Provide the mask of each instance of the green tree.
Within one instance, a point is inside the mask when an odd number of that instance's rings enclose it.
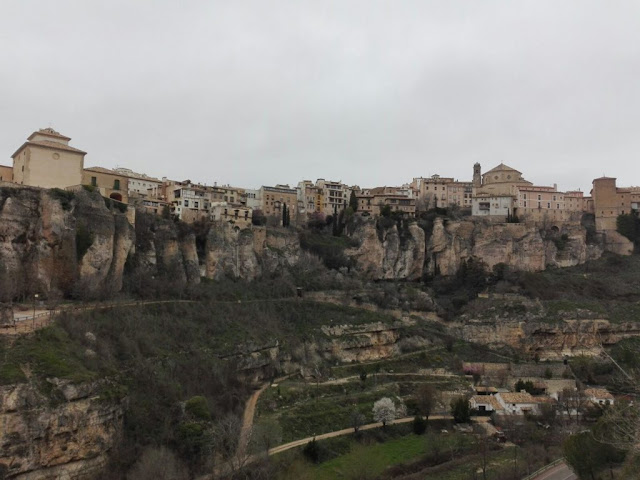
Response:
[[[385,205],[380,208],[380,214],[384,217],[390,217],[392,212],[391,207],[390,205]]]
[[[353,190],[352,189],[350,196],[349,203],[349,207],[355,212],[357,211],[358,203],[355,191]]]
[[[580,478],[588,478],[595,480],[597,473],[616,464],[621,463],[624,459],[624,453],[618,450],[614,447],[597,441],[591,432],[587,431],[570,436],[563,444],[563,452],[567,461]]]
[[[425,433],[427,428],[427,421],[420,415],[416,415],[414,418],[412,425],[413,431],[416,435],[421,435]]]
[[[638,219],[636,215],[632,214],[622,214],[617,217],[616,224],[616,228],[618,232],[627,238],[634,243],[640,241],[640,227]]]
[[[469,402],[465,397],[461,397],[451,403],[451,413],[454,418],[455,423],[467,423],[470,421],[471,413]]]

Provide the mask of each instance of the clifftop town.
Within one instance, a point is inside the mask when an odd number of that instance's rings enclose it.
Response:
[[[32,133],[27,140],[12,156],[13,166],[0,166],[0,185],[23,186],[77,190],[81,186],[97,190],[103,196],[121,204],[159,215],[174,216],[187,223],[204,219],[232,224],[241,228],[266,224],[274,227],[288,221],[295,225],[305,223],[309,216],[334,216],[349,207],[357,214],[378,216],[384,212],[410,217],[433,208],[457,208],[464,214],[497,222],[578,223],[584,213],[595,215],[595,227],[598,232],[612,232],[616,230],[616,220],[619,215],[638,211],[640,203],[640,187],[618,188],[615,178],[605,177],[594,179],[590,196],[580,191],[559,191],[556,184],[549,186],[534,185],[523,177],[523,173],[503,163],[483,173],[479,163],[474,164],[472,181],[461,181],[437,175],[415,178],[405,185],[362,188],[324,179],[300,181],[294,188],[287,185],[263,186],[258,189],[220,185],[207,185],[189,180],[181,181],[149,177],[126,168],[108,169],[100,167],[85,167],[86,152],[69,145],[70,138],[48,127]]]

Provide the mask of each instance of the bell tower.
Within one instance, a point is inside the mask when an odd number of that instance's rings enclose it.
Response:
[[[475,162],[473,169],[473,186],[477,188],[477,187],[481,187],[482,182],[481,171],[481,167],[480,163]]]

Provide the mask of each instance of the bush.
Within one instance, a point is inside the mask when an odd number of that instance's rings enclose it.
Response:
[[[208,403],[205,397],[201,396],[196,396],[189,399],[185,404],[185,411],[197,419],[204,420],[211,420],[211,415],[209,409]]]
[[[347,237],[327,235],[318,232],[310,231],[300,233],[300,242],[301,248],[319,256],[327,268],[334,269],[338,269],[344,267],[351,268],[351,260],[345,255],[344,250],[349,247],[354,246],[354,243]]]
[[[427,422],[422,416],[418,415],[414,418],[412,425],[413,429],[413,431],[416,435],[420,435],[424,434],[427,428]]]
[[[49,191],[51,197],[60,202],[62,207],[64,211],[69,211],[72,207],[72,202],[75,197],[74,192],[60,189],[58,188],[54,188]]]
[[[92,234],[84,223],[78,223],[76,230],[76,248],[77,258],[79,262],[84,256],[93,243],[94,239],[94,235]]]
[[[258,209],[257,209],[253,211],[252,216],[252,225],[257,226],[265,226],[267,222],[267,219],[262,210]]]
[[[471,412],[468,400],[464,397],[461,397],[451,403],[451,413],[454,418],[455,423],[468,423],[470,420]]]
[[[310,461],[314,463],[318,463],[320,456],[320,450],[317,442],[314,438],[309,442],[305,445],[302,451],[304,456]]]

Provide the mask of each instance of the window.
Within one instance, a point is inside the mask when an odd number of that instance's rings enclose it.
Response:
[[[550,206],[550,202],[547,203],[547,207],[549,210]]]
[[[93,176],[91,178],[91,186],[97,186],[97,177]]]
[[[197,202],[194,202],[194,206],[195,208],[199,208],[199,202],[195,201]]]
[[[186,200],[185,198],[184,202],[184,206],[187,207],[189,206],[189,200]]]
[[[115,179],[114,181],[114,185],[113,189],[116,190],[120,190],[120,181],[119,179]]]
[[[538,200],[541,200],[541,195],[538,195]]]

